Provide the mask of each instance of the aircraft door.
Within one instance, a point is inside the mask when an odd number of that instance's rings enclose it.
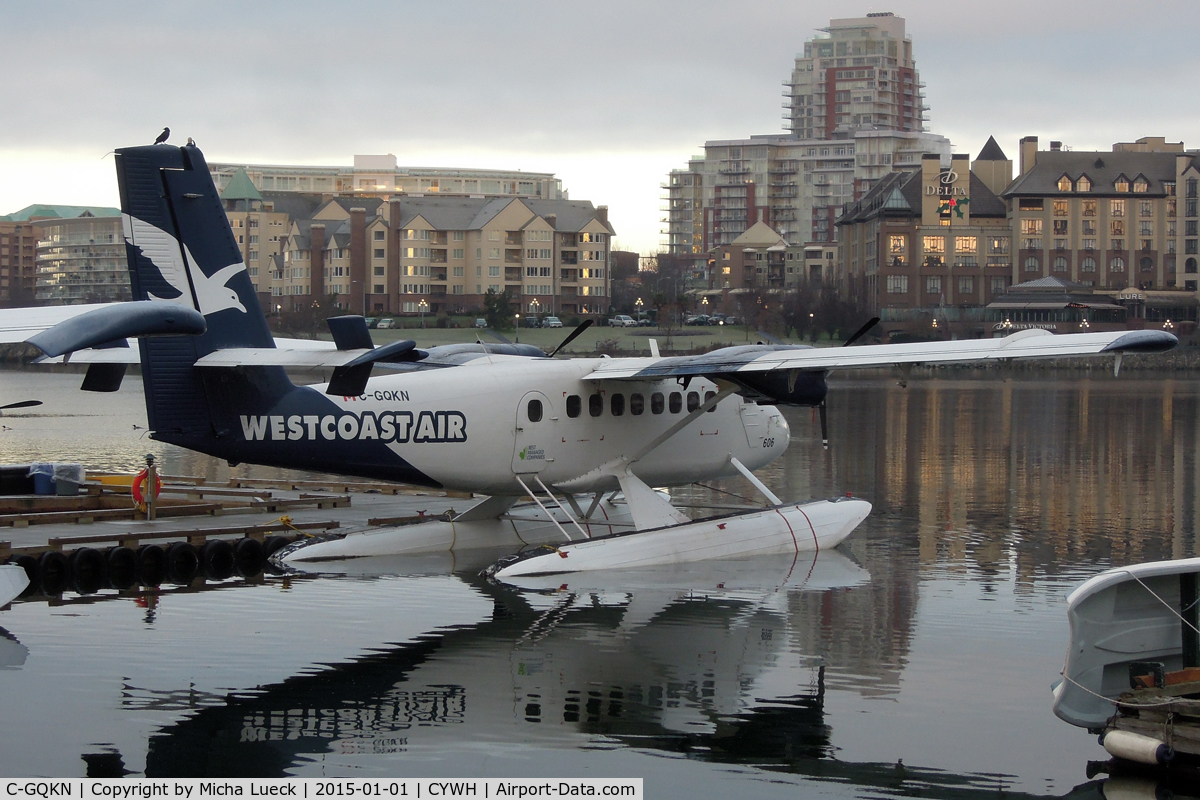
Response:
[[[552,453],[557,434],[555,430],[557,417],[548,398],[541,392],[534,391],[524,394],[517,409],[514,439],[515,443],[512,467],[515,474],[537,473],[543,470],[548,463],[553,461]]]

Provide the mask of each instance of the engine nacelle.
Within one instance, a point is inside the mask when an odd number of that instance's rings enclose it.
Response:
[[[736,383],[746,390],[740,394],[761,404],[773,404],[799,406],[818,406],[824,401],[828,389],[824,371],[780,370],[776,371],[735,373],[721,376]]]

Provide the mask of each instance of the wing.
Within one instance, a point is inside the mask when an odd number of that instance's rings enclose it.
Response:
[[[118,305],[113,303],[78,305],[52,306],[6,309],[0,315],[0,343],[9,344],[25,342],[31,337],[68,320],[99,308]]]
[[[701,355],[666,358],[611,359],[586,376],[585,380],[648,379],[672,376],[703,376],[735,379],[739,375],[776,371],[822,372],[842,368],[866,368],[897,365],[1002,361],[1016,359],[1092,356],[1130,352],[1161,352],[1175,347],[1178,342],[1175,336],[1164,331],[1123,331],[1057,335],[1041,330],[1026,330],[1003,338],[846,347],[813,348],[805,346],[755,345],[725,348]]]

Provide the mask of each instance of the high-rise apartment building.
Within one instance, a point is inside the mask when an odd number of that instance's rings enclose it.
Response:
[[[788,118],[790,131],[799,138],[830,139],[838,132],[871,127],[901,131],[924,131],[924,96],[912,52],[912,43],[905,33],[905,20],[889,12],[868,13],[865,18],[833,19],[822,35],[806,42],[803,54],[797,56],[786,94],[790,100]]]
[[[93,216],[89,211],[75,218],[39,220],[38,225],[42,233],[37,246],[36,300],[38,304],[59,305],[123,301],[131,299],[122,217],[116,208],[111,216]]]
[[[857,19],[832,20],[823,34],[807,42],[787,83],[789,133],[706,142],[704,154],[691,159],[686,169],[672,171],[665,186],[667,251],[700,259],[712,249],[727,245],[756,223],[766,222],[790,245],[834,242],[834,223],[844,210],[894,170],[917,169],[927,153],[949,161],[951,144],[947,138],[925,131],[923,97],[903,19],[886,12]]]

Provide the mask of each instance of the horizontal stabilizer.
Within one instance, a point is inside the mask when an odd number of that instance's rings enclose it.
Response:
[[[347,315],[329,318],[327,322],[335,344],[338,350],[370,349],[374,346],[365,318],[360,315]]]
[[[101,306],[66,320],[30,337],[26,341],[42,350],[49,356],[56,356],[132,337],[171,335],[201,335],[208,329],[204,317],[197,311],[174,303],[156,302],[130,302]]]

